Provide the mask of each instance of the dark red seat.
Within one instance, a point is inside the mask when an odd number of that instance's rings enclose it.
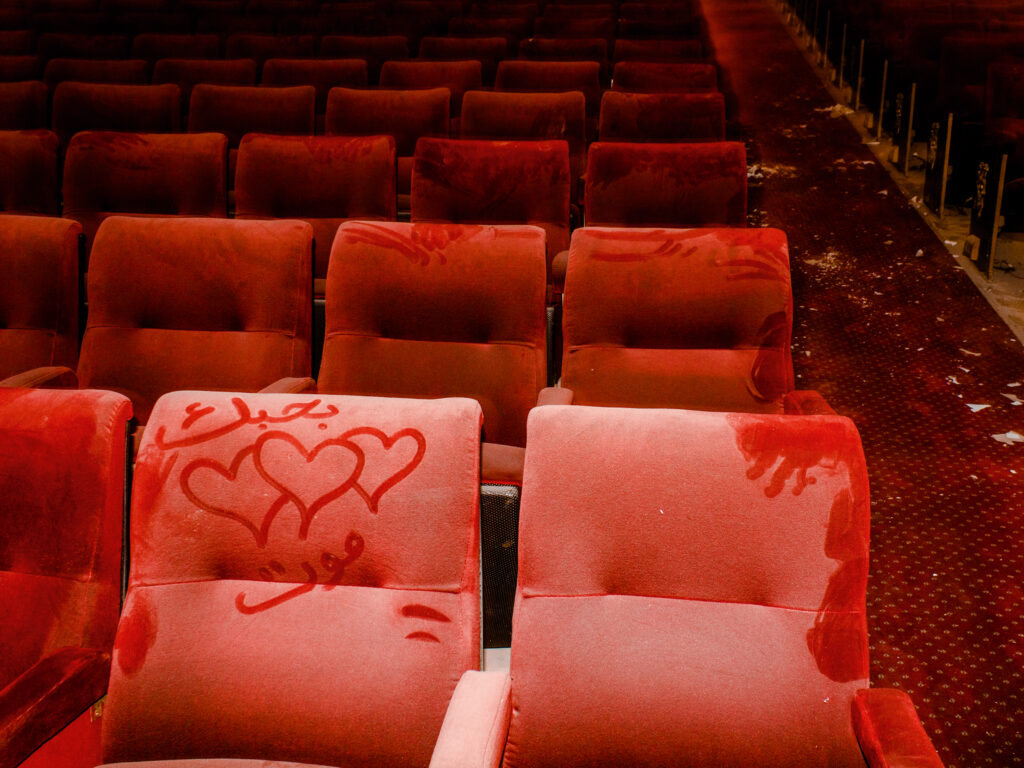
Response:
[[[154,66],[153,77],[153,84],[171,83],[178,86],[181,93],[182,113],[187,116],[193,88],[200,83],[220,85],[256,86],[257,67],[256,62],[251,59],[232,59],[224,60],[186,59],[168,58],[158,60]]]
[[[24,130],[43,129],[48,127],[47,114],[47,99],[48,91],[46,85],[39,81],[29,80],[21,82],[0,82],[0,130]]]
[[[365,87],[368,81],[366,61],[357,58],[345,59],[295,59],[273,58],[266,61],[263,67],[261,85],[288,86],[311,85],[316,89],[316,114],[322,118],[326,110],[326,104],[329,91],[334,87],[348,87],[352,88]]]
[[[397,158],[397,210],[409,211],[413,162],[417,140],[422,137],[449,137],[450,93],[447,88],[420,90],[355,89],[335,88],[329,93],[325,126],[327,135],[365,136],[385,134],[395,138]]]
[[[745,150],[741,142],[657,143],[628,143],[594,142],[588,152],[584,206],[585,220],[588,226],[627,227],[631,226],[652,227],[746,226],[747,178]]]
[[[602,87],[606,87],[609,81],[610,69],[609,65],[608,42],[605,38],[562,38],[532,37],[521,41],[518,51],[520,59],[539,61],[595,61],[600,64],[599,79]]]
[[[126,428],[132,412],[127,398],[114,394],[91,391],[20,390],[0,389],[0,433],[4,438],[0,456],[0,529],[0,602],[5,616],[0,628],[0,765],[17,766],[45,741],[66,765],[98,758],[100,720],[93,719],[91,708],[107,691],[115,629],[120,609],[121,549],[125,504]]]
[[[458,678],[480,662],[479,496],[480,408],[470,400],[417,401],[371,398],[190,392],[167,395],[157,404],[138,457],[133,483],[132,572],[114,651],[103,733],[103,759],[138,766],[256,766],[305,764],[426,765]],[[187,723],[187,728],[167,728],[168,721]]]
[[[495,84],[495,91],[550,92],[581,91],[585,96],[588,117],[594,118],[595,126],[603,90],[601,82],[601,63],[594,61],[538,61],[518,60],[499,63]]]
[[[831,412],[820,396],[811,392],[795,392],[791,352],[792,298],[786,234],[774,229],[619,229],[586,227],[573,233],[564,292],[562,385],[573,392],[573,402],[584,405],[669,408],[772,413]]]
[[[544,15],[534,20],[534,35],[542,37],[577,38],[600,38],[608,40],[614,39],[616,32],[615,21],[613,17],[590,17],[556,16]]]
[[[327,58],[360,58],[367,62],[368,79],[371,84],[378,84],[381,67],[385,61],[409,59],[409,48],[407,39],[403,36],[326,35],[321,39],[320,56]]]
[[[315,54],[315,37],[311,35],[283,35],[238,33],[227,36],[225,43],[225,58],[247,58],[255,60],[261,66],[268,58],[312,58]]]
[[[63,182],[64,215],[82,223],[88,253],[98,228],[110,216],[128,214],[147,216],[226,217],[226,139],[221,134],[154,134],[83,132],[74,137],[67,148]]]
[[[153,62],[163,59],[217,59],[221,52],[221,41],[219,36],[212,34],[182,34],[148,33],[136,35],[133,40],[131,48],[131,56]]]
[[[77,58],[110,59],[126,58],[129,48],[129,39],[122,35],[94,34],[74,32],[40,34],[36,42],[36,53],[45,60],[56,58]]]
[[[37,216],[8,215],[0,215],[0,271],[4,276],[0,288],[0,380],[24,371],[45,366],[76,366],[78,357],[78,298],[80,225],[71,220]]]
[[[0,82],[17,82],[41,79],[43,67],[42,57],[31,55],[0,55]]]
[[[395,143],[391,136],[346,137],[341,136],[297,137],[248,134],[239,147],[235,198],[237,218],[285,218],[306,220],[313,228],[315,295],[323,296],[332,244],[339,225],[349,219],[374,220],[394,220],[396,215],[395,170]]]
[[[640,40],[618,39],[614,43],[613,62],[626,61],[662,61],[685,60],[699,60],[703,57],[701,39],[652,39]]]
[[[0,131],[0,211],[7,213],[43,214],[57,216],[60,212],[60,200],[58,176],[58,140],[56,134],[47,130],[27,130],[23,131]]]
[[[622,91],[606,91],[602,99],[599,123],[599,137],[601,141],[635,142],[656,141],[725,140],[725,97],[719,93],[630,93]]]
[[[465,224],[530,224],[545,229],[548,267],[556,255],[568,247],[571,178],[568,143],[562,140],[524,141],[449,140],[423,138],[417,144],[412,180],[411,213],[413,222],[447,222]]]
[[[117,59],[113,60],[91,59],[51,59],[45,67],[43,80],[52,92],[61,82],[70,81],[96,83],[146,85],[150,83],[149,64],[143,59]]]
[[[420,41],[419,56],[420,60],[475,60],[481,62],[481,74],[483,85],[493,85],[498,63],[508,56],[509,43],[505,37],[492,36],[490,37],[425,37]]]
[[[388,61],[381,67],[380,84],[381,88],[400,89],[426,89],[447,88],[451,96],[451,118],[457,118],[460,112],[463,94],[469,90],[480,89],[482,85],[482,70],[480,61]]]
[[[0,53],[7,55],[29,55],[34,52],[35,44],[34,34],[30,29],[0,29]]]
[[[67,144],[75,133],[87,130],[167,133],[180,131],[180,93],[177,85],[131,85],[73,82],[69,81],[59,84],[54,93],[52,111],[52,127],[63,145]]]
[[[519,530],[519,567],[509,672],[467,673],[459,684],[434,751],[432,765],[521,766],[832,766],[846,768],[899,765],[941,768],[942,763],[922,727],[909,696],[900,690],[870,688],[866,598],[871,510],[864,452],[854,424],[846,418],[569,407],[537,409],[530,418]]]
[[[514,50],[524,38],[528,37],[532,28],[532,22],[526,18],[512,18],[471,16],[469,17],[455,17],[450,20],[448,26],[448,35],[455,37],[503,37],[507,42],[510,50]]]
[[[622,61],[616,63],[613,70],[612,84],[613,90],[650,93],[681,92],[705,92],[718,90],[717,69],[713,64],[702,63],[680,62]]]

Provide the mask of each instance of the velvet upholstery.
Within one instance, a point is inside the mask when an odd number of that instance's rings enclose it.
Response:
[[[27,55],[33,53],[34,47],[34,35],[31,29],[5,29],[0,29],[0,52],[13,55]]]
[[[81,386],[115,390],[130,396],[138,423],[145,424],[156,399],[165,392],[183,389],[256,391],[282,377],[310,375],[311,275],[311,226],[299,221],[241,221],[213,219],[117,217],[108,218],[98,230],[92,251],[88,280],[89,312],[77,373]]]
[[[38,36],[36,43],[36,53],[45,60],[57,58],[77,58],[110,59],[125,58],[128,52],[129,44],[128,38],[122,35],[98,34],[75,32],[45,33]]]
[[[367,62],[369,83],[374,84],[379,82],[380,68],[385,61],[407,59],[409,55],[408,40],[403,36],[363,36],[341,35],[326,35],[321,39],[320,56],[331,58],[361,58]]]
[[[180,87],[183,112],[187,114],[193,88],[199,83],[244,86],[252,86],[256,84],[257,64],[251,59],[207,60],[193,59],[165,58],[157,61],[154,67],[153,76],[153,84],[172,83]]]
[[[314,229],[314,279],[326,279],[331,247],[339,225],[346,219],[394,220],[396,215],[395,170],[395,143],[391,136],[345,137],[339,136],[293,137],[247,134],[239,148],[235,198],[237,218],[289,218],[306,220]]]
[[[334,244],[328,276],[325,343],[318,383],[321,392],[418,397],[466,396],[475,398],[483,408],[485,441],[524,446],[526,418],[546,380],[544,232],[537,227],[351,222],[342,225]]]
[[[90,249],[98,227],[109,216],[123,214],[150,216],[226,217],[226,138],[219,134],[143,134],[88,131],[77,134],[68,146],[64,167],[63,189],[64,215],[81,222],[86,239],[86,253]]]
[[[0,82],[0,130],[6,131],[15,130],[29,130],[44,129],[48,127],[47,116],[47,88],[43,82],[32,80],[20,82]]]
[[[631,93],[620,91],[606,91],[602,98],[599,125],[599,137],[601,141],[637,142],[656,141],[725,140],[725,97],[719,93]]]
[[[718,90],[718,77],[715,65],[703,63],[679,62],[621,61],[614,65],[612,83],[612,89],[632,92],[655,93],[678,92],[705,92]]]
[[[261,85],[282,86],[313,85],[316,90],[316,114],[323,115],[326,109],[326,102],[330,89],[337,86],[348,87],[365,87],[368,83],[366,62],[359,59],[297,59],[273,58],[266,61],[263,66]]]
[[[261,65],[269,58],[312,58],[315,52],[315,38],[311,35],[276,35],[239,33],[227,36],[225,43],[225,58],[251,58]]]
[[[57,157],[58,151],[57,135],[47,130],[6,131],[0,131],[0,210],[5,213],[28,213],[58,215],[60,210]]]
[[[580,18],[569,16],[541,16],[534,21],[534,32],[535,36],[574,38],[603,38],[611,41],[615,36],[615,20],[611,17],[586,17]]]
[[[448,88],[420,90],[399,90],[379,89],[363,90],[335,88],[329,93],[325,125],[327,135],[390,135],[395,139],[397,160],[397,209],[409,211],[413,162],[417,140],[422,137],[445,137],[449,136],[450,92]]]
[[[42,73],[43,63],[41,57],[33,55],[0,55],[0,82],[16,82],[39,79]]]
[[[745,149],[741,142],[671,143],[655,144],[596,142],[589,148],[585,194],[585,221],[591,226],[691,227],[700,226],[746,226],[747,179]]]
[[[131,57],[140,58],[153,62],[163,59],[217,59],[221,54],[221,41],[219,35],[209,34],[187,34],[145,33],[134,36],[131,47]]]
[[[448,34],[452,36],[485,37],[502,36],[508,43],[511,50],[530,34],[532,26],[531,22],[528,18],[508,17],[487,17],[472,16],[468,17],[455,17],[450,20],[448,26]],[[470,8],[484,7],[478,4]]]
[[[380,75],[380,84],[382,88],[400,89],[433,89],[444,87],[450,91],[451,99],[451,117],[457,117],[461,109],[462,97],[467,90],[480,89],[482,82],[482,69],[479,61],[462,60],[464,61],[388,61],[383,64]]]
[[[559,93],[525,93],[486,91],[470,91],[464,96],[460,124],[461,137],[466,138],[503,139],[563,139],[568,142],[573,183],[580,179],[585,169],[587,134],[585,97],[578,91]]]
[[[791,355],[792,299],[786,234],[776,229],[616,229],[586,227],[573,233],[564,293],[562,385],[573,391],[575,404],[782,413],[785,409],[784,396],[794,388],[794,375]]]
[[[255,87],[200,84],[196,85],[192,90],[188,126],[190,132],[216,131],[227,135],[230,148],[237,148],[244,134],[252,132],[279,134],[296,134],[313,135],[316,91],[312,85],[288,87]]]
[[[585,96],[588,115],[597,115],[599,108],[602,90],[600,77],[601,67],[600,63],[593,61],[536,61],[518,60],[499,63],[494,90],[505,91],[548,92],[581,91]]]
[[[0,598],[5,616],[0,628],[0,766],[14,766],[101,697],[106,689],[111,654],[120,603],[122,522],[124,516],[127,421],[132,416],[127,398],[111,393],[81,391],[0,389],[0,510]]]
[[[80,225],[71,220],[36,216],[2,215],[0,219],[0,273],[5,277],[0,282],[0,380],[17,373],[41,366],[75,366],[78,358],[78,266]]]
[[[493,224],[529,224],[542,227],[546,234],[548,270],[554,255],[568,247],[571,179],[568,144],[561,140],[524,141],[448,140],[423,138],[418,141],[413,171],[411,203],[412,221]]]
[[[686,60],[700,60],[702,56],[702,45],[700,39],[666,39],[644,40],[616,39],[612,56],[614,62],[625,61],[657,61]]]
[[[489,85],[493,84],[498,63],[507,57],[509,46],[508,41],[505,37],[493,36],[489,37],[425,37],[420,41],[419,58],[423,60],[475,60],[481,62],[481,75],[483,84]]]
[[[531,413],[520,519],[519,568],[511,658],[511,715],[503,765],[515,766],[865,766],[850,722],[854,696],[869,681],[865,598],[869,549],[869,488],[862,447],[855,426],[846,418],[565,407],[540,408]]]
[[[124,761],[204,759],[196,765],[251,766],[222,759],[290,761],[329,765],[426,765],[459,675],[478,666],[480,657],[479,512],[480,407],[465,398],[428,401],[323,396],[180,392],[163,397],[156,406],[138,456],[133,486],[132,565],[128,595],[116,638],[103,735],[105,760]]]
[[[43,80],[52,92],[61,83],[67,81],[122,84],[147,85],[150,81],[149,64],[142,59],[105,60],[97,59],[64,59],[51,59],[45,66]]]
[[[520,42],[518,51],[520,59],[540,61],[595,61],[600,64],[599,79],[602,87],[607,87],[610,73],[608,40],[604,38],[565,38],[533,37]]]
[[[65,147],[75,133],[86,130],[167,133],[177,132],[180,128],[180,91],[176,85],[132,85],[69,82],[59,84],[54,93],[52,109],[52,128]]]

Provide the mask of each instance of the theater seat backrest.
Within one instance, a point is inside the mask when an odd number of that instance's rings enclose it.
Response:
[[[256,84],[257,65],[253,59],[240,59],[218,60],[165,58],[158,60],[154,66],[153,77],[154,84],[172,83],[180,87],[183,112],[187,113],[193,88],[200,83],[225,85],[252,86]]]
[[[702,59],[702,45],[700,39],[666,39],[644,40],[619,39],[615,41],[613,56],[614,62],[625,61],[651,61],[698,60]]]
[[[480,655],[479,518],[480,409],[470,400],[419,401],[315,395],[247,395],[181,391],[163,398],[157,405],[139,453],[133,485],[132,570],[128,596],[116,639],[110,689],[104,714],[104,758],[111,761],[252,756],[260,760],[328,764],[427,765],[450,697],[463,671],[478,668]]]
[[[409,47],[407,39],[401,35],[384,36],[326,35],[321,39],[320,56],[327,58],[361,58],[367,62],[368,77],[371,84],[378,83],[382,64],[389,60],[409,59]]]
[[[476,37],[425,37],[420,41],[419,58],[426,60],[476,60],[481,62],[482,82],[487,85],[493,84],[498,62],[508,55],[508,41],[503,37],[494,36],[488,37],[480,36]]]
[[[135,36],[132,42],[131,51],[132,57],[144,59],[153,62],[165,58],[188,59],[215,59],[220,55],[221,43],[219,35],[210,34],[181,34],[143,33]]]
[[[237,148],[244,134],[254,132],[277,134],[313,135],[315,122],[315,90],[312,85],[289,87],[255,87],[197,84],[192,91],[188,127],[190,132],[220,132],[228,136],[229,146],[233,149]]]
[[[58,151],[58,140],[56,134],[47,130],[19,130],[15,131],[0,131],[0,211],[7,213],[22,213],[43,214],[55,216],[60,212],[57,157]]]
[[[717,70],[714,64],[682,62],[620,61],[613,68],[612,89],[622,91],[648,93],[686,92],[712,92],[718,90]]]
[[[176,85],[132,85],[69,82],[59,84],[54,93],[52,111],[52,127],[65,147],[75,133],[86,130],[172,133],[180,131],[180,91]]]
[[[746,226],[747,181],[745,148],[740,142],[710,142],[654,144],[595,142],[588,151],[585,197],[585,221],[592,226],[690,227],[707,226]]]
[[[43,63],[41,57],[34,55],[0,55],[0,82],[18,82],[41,79]]]
[[[588,114],[597,116],[602,92],[601,79],[601,64],[596,61],[538,61],[518,60],[516,61],[503,61],[499,65],[495,83],[495,91],[547,92],[562,92],[576,90],[583,92],[586,100]]]
[[[114,214],[226,217],[226,173],[227,141],[221,134],[144,134],[88,131],[76,134],[66,152],[63,183],[64,215],[82,223],[88,250],[102,221]]]
[[[0,283],[0,379],[41,366],[75,366],[78,358],[78,265],[80,225],[71,220],[36,216],[2,215],[0,219],[0,271],[5,277]]]
[[[427,89],[448,88],[451,96],[451,117],[457,117],[461,109],[462,97],[466,91],[480,88],[482,84],[482,69],[479,61],[417,61],[388,61],[383,64],[380,75],[380,84],[382,88],[402,89],[417,88]]]
[[[565,286],[563,384],[574,391],[574,401],[583,404],[762,412],[782,412],[782,397],[795,386],[791,355],[792,299],[786,234],[776,229],[699,229],[683,230],[587,228],[574,232]]]
[[[412,221],[420,222],[531,224],[542,227],[546,233],[549,265],[555,255],[569,246],[570,168],[568,143],[560,140],[528,141],[447,140],[423,138],[418,142],[412,177]]]
[[[225,58],[250,58],[261,64],[271,58],[310,58],[314,56],[315,48],[315,38],[311,35],[286,35],[237,33],[227,36],[225,43]]]
[[[725,140],[725,107],[723,94],[717,93],[663,93],[653,94],[606,91],[602,98],[599,127],[600,141],[615,141],[634,142],[657,141]]]
[[[236,184],[236,217],[241,218],[295,218],[305,220],[313,226],[315,246],[314,278],[325,279],[332,244],[338,227],[345,219],[394,220],[396,215],[395,170],[395,144],[391,136],[344,137],[340,136],[288,137],[248,134],[240,144]]]
[[[0,130],[6,131],[15,130],[33,130],[47,128],[47,88],[43,82],[32,80],[22,82],[0,82]]]
[[[328,94],[331,88],[340,86],[355,88],[367,86],[367,70],[365,61],[358,59],[298,59],[274,58],[264,62],[261,81],[261,85],[282,86],[313,85],[316,90],[316,111],[321,117],[325,111]]]
[[[50,60],[45,67],[43,80],[52,92],[61,83],[67,81],[120,84],[148,85],[150,81],[149,66],[144,59],[106,60],[98,59],[77,59],[64,58]]]
[[[311,272],[311,227],[303,221],[240,221],[216,219],[110,217],[100,226],[92,251],[88,278],[89,314],[77,375],[82,386],[117,390],[132,398],[136,417],[144,425],[157,398],[166,392],[182,389],[257,391],[282,377],[310,375]]]
[[[865,599],[869,546],[869,492],[863,452],[854,424],[844,418],[571,407],[536,408],[531,414],[520,520],[518,585],[511,655],[512,713],[503,766],[591,766],[822,765],[863,768],[864,760],[850,725],[854,693],[869,684]]]
[[[524,446],[526,417],[546,379],[544,232],[537,227],[350,222],[341,225],[332,251],[327,288],[326,339],[318,383],[320,391],[414,397],[466,396],[476,398],[483,408],[485,440]]]

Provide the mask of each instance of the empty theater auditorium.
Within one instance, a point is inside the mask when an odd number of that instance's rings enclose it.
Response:
[[[0,768],[598,768],[1005,768],[1024,765],[1024,114],[1024,0],[0,0]]]

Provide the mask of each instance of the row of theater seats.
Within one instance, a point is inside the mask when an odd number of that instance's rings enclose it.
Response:
[[[511,663],[508,671],[481,671],[480,408],[469,399],[420,400],[199,392],[169,393],[156,404],[135,466],[128,535],[132,565],[123,608],[119,610],[128,399],[110,392],[0,391],[0,486],[6,592],[0,688],[0,760],[13,767],[75,715],[84,732],[68,765],[265,766],[268,760],[320,765],[542,766],[793,765],[942,767],[906,693],[869,687],[866,600],[870,511],[864,454],[854,424],[844,418],[575,407],[540,407],[530,417],[521,513]],[[105,692],[101,734],[86,711]]]

